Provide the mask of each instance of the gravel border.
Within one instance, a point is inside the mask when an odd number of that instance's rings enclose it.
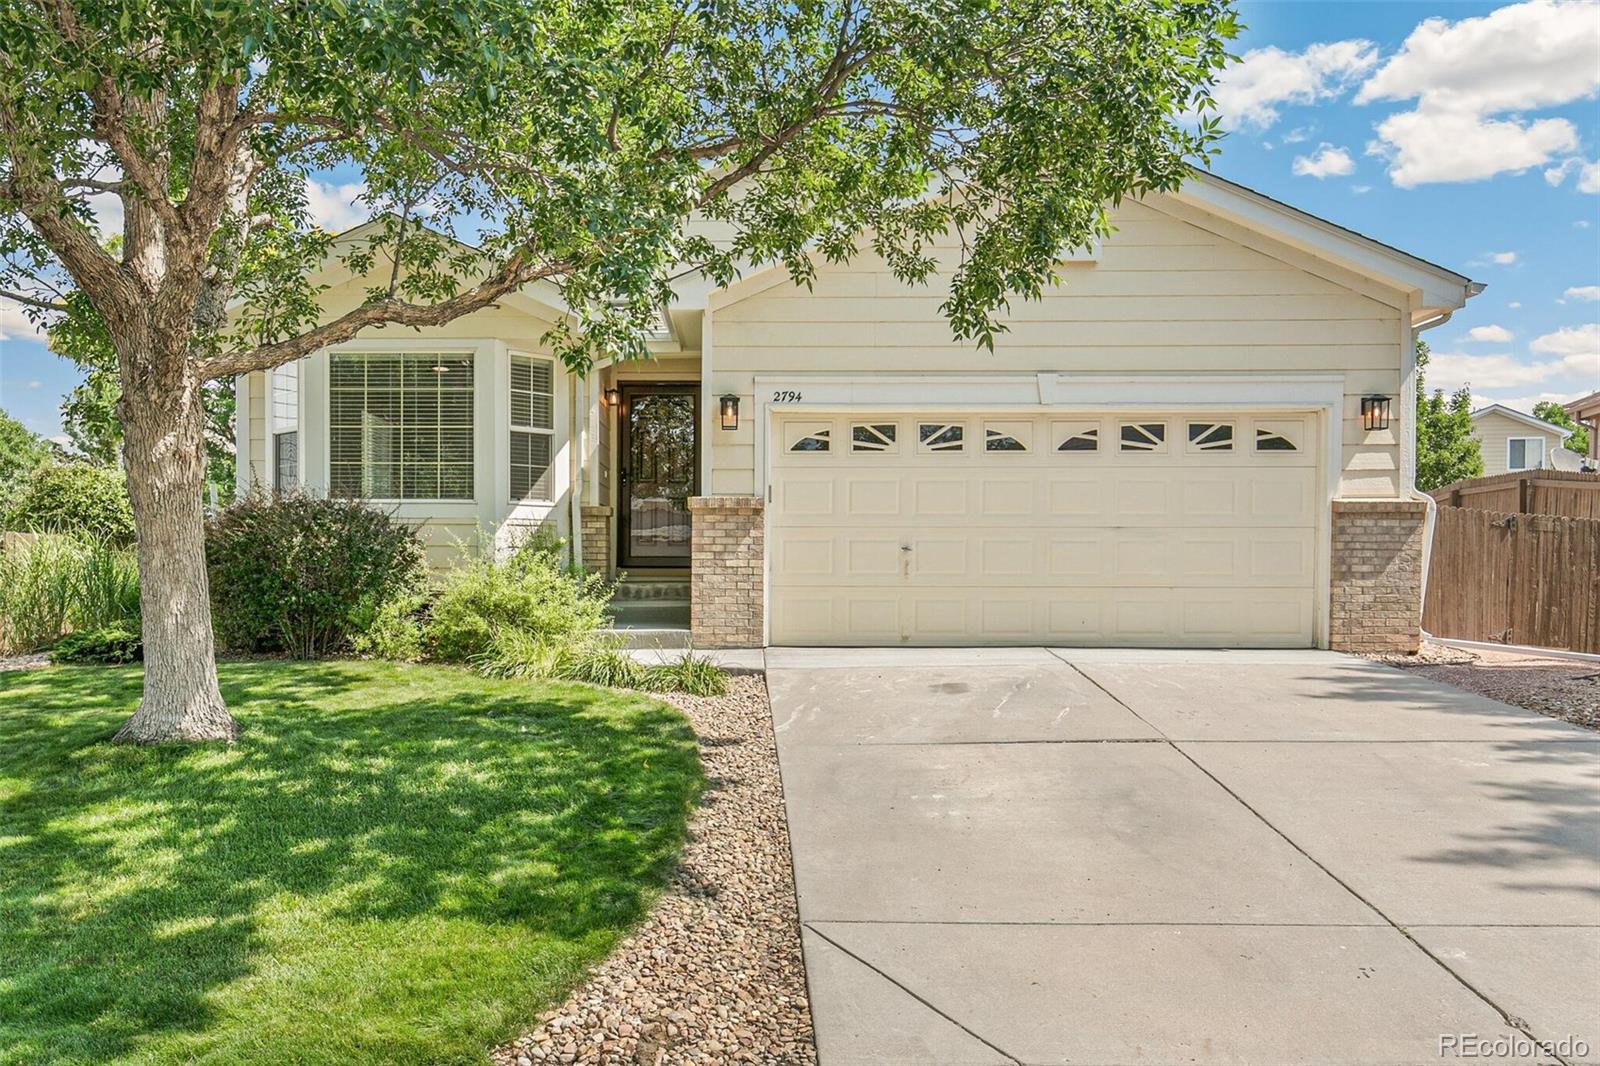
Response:
[[[1374,656],[1378,661],[1491,698],[1515,705],[1589,729],[1600,731],[1600,665],[1515,651],[1469,650],[1428,643],[1417,656]]]
[[[50,665],[48,653],[36,653],[7,657],[0,657],[0,673],[25,671],[43,669]]]
[[[541,1016],[538,1027],[490,1053],[496,1066],[530,1066],[537,1063],[761,1063],[804,1064],[816,1061],[801,949],[788,833],[770,712],[763,677],[732,676],[727,697],[662,696],[687,714],[698,737],[707,783],[677,873],[641,927],[621,944],[560,1007]]]

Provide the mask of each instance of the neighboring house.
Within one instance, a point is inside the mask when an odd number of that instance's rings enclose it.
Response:
[[[1499,404],[1492,404],[1471,413],[1473,432],[1480,444],[1484,467],[1483,477],[1526,470],[1553,469],[1557,467],[1557,453],[1566,451],[1561,447],[1572,431]],[[1576,470],[1576,456],[1569,466]]]
[[[1575,421],[1585,424],[1588,428],[1588,448],[1585,465],[1587,469],[1593,470],[1600,466],[1600,392],[1595,392],[1564,405],[1564,409]]]
[[[538,339],[564,311],[552,290],[535,286],[443,329],[377,332],[239,384],[241,485],[278,483],[379,498],[422,526],[436,563],[481,531],[500,545],[541,523],[554,523],[587,565],[639,576],[688,573],[697,646],[1007,644],[1405,648],[1417,643],[1424,504],[1414,486],[1414,338],[1480,291],[1470,279],[1210,175],[1198,174],[1179,192],[1126,201],[1112,213],[1116,231],[1096,248],[1066,256],[1064,283],[1033,302],[1017,301],[992,354],[952,340],[938,309],[947,279],[907,288],[869,253],[844,266],[819,265],[814,286],[797,289],[780,267],[754,270],[724,290],[690,277],[664,316],[651,361],[602,367],[580,381],[549,357]],[[360,300],[368,283],[330,268],[318,279],[331,312]]]

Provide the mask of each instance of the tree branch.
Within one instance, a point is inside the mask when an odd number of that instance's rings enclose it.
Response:
[[[392,324],[410,327],[438,326],[491,305],[502,297],[528,283],[561,273],[568,269],[564,263],[534,267],[520,253],[507,260],[496,273],[465,292],[435,304],[417,305],[391,298],[364,304],[333,320],[287,340],[243,352],[223,354],[202,361],[198,368],[201,379],[208,380],[275,368],[322,348],[348,340],[365,328]]]
[[[64,303],[47,300],[21,293],[8,290],[0,289],[0,298],[10,300],[20,304],[51,312],[67,312],[71,309]]]

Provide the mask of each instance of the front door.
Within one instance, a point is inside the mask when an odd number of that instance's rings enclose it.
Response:
[[[638,567],[688,567],[691,553],[691,530],[688,500],[697,493],[699,393],[697,387],[677,385],[624,386],[623,395],[620,476],[621,547],[619,565]]]

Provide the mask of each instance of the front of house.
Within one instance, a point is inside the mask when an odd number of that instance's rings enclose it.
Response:
[[[1479,289],[1466,278],[1206,174],[1177,192],[1125,202],[1113,212],[1114,235],[1063,264],[1063,285],[1012,309],[992,354],[952,340],[939,310],[945,281],[908,288],[869,253],[844,266],[821,265],[812,288],[796,288],[781,268],[750,273],[725,290],[687,281],[651,343],[653,358],[571,376],[539,340],[562,311],[555,297],[534,287],[441,329],[372,334],[239,384],[240,484],[368,496],[420,525],[435,565],[552,523],[587,566],[634,576],[687,574],[696,646],[1013,644],[1384,649],[1416,646],[1426,503],[1414,493],[1414,334],[1445,319]],[[362,299],[364,279],[324,277],[330,314]]]

